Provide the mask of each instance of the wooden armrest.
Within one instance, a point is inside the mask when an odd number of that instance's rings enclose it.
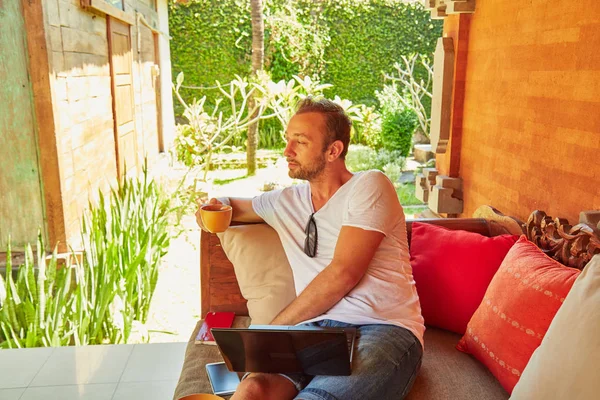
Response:
[[[222,249],[220,241],[216,234],[211,233],[201,230],[200,271],[201,311],[202,318],[210,311],[232,311],[239,315],[248,316],[248,311],[246,301],[242,295],[235,275],[233,266]]]

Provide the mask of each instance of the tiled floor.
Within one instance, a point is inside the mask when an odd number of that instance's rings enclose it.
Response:
[[[162,400],[172,399],[183,361],[186,343],[160,343],[154,344],[119,345],[5,350],[0,350],[0,400],[55,400],[123,400],[127,399]]]

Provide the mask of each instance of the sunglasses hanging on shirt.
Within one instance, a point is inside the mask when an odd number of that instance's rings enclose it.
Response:
[[[304,246],[304,251],[306,255],[312,258],[316,256],[317,250],[318,235],[316,221],[314,218],[314,213],[312,213],[309,219],[305,229],[306,236]]]

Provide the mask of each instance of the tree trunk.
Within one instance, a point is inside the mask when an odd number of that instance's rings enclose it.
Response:
[[[264,59],[264,33],[263,10],[263,0],[251,0],[252,45],[252,75],[256,76],[257,72],[263,69]],[[258,142],[258,120],[248,127],[247,156],[247,172],[248,176],[255,175],[257,165],[256,158],[256,154]],[[248,100],[248,106],[249,110],[255,109],[256,103],[253,96]],[[258,109],[253,113],[252,118],[258,117]]]

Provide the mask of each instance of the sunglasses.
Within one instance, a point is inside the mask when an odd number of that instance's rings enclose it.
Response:
[[[318,235],[316,222],[314,218],[314,214],[315,213],[311,214],[305,229],[306,236],[304,246],[304,251],[306,255],[312,258],[316,256],[317,250]]]

